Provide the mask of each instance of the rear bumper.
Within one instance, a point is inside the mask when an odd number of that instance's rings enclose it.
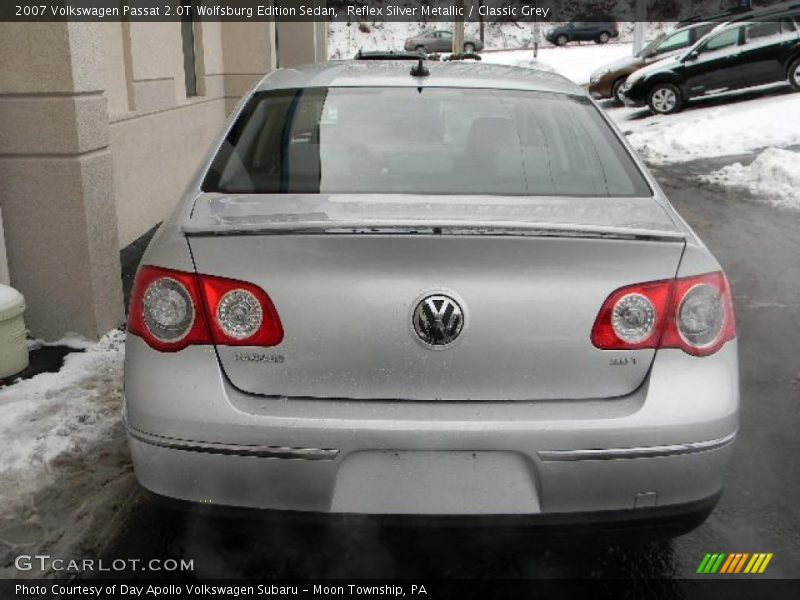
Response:
[[[537,538],[549,535],[561,537],[568,535],[622,534],[630,538],[681,535],[699,526],[711,513],[721,497],[721,493],[695,502],[670,506],[622,510],[578,513],[547,513],[520,515],[374,515],[257,509],[204,504],[167,497],[144,489],[144,494],[147,500],[164,508],[214,518],[241,519],[251,522],[256,521],[279,525],[291,524],[360,526],[367,525],[444,529],[490,529],[495,532],[507,529],[518,531],[522,528],[534,528]]]
[[[739,420],[736,345],[733,341],[714,356],[698,359],[676,351],[660,351],[646,384],[628,397],[591,401],[480,403],[381,402],[273,399],[245,394],[232,387],[220,372],[213,349],[194,346],[173,355],[156,354],[134,336],[129,336],[126,369],[126,420],[136,475],[144,487],[159,495],[209,505],[331,513],[433,515],[543,515],[570,520],[592,514],[616,519],[615,512],[693,505],[719,495]]]
[[[478,485],[447,485],[429,493],[430,489],[414,489],[409,477],[393,487],[391,479],[376,477],[369,461],[377,457],[372,467],[382,468],[397,457],[419,452],[422,459],[431,462],[433,454],[425,451],[368,451],[345,456],[308,458],[320,450],[293,448],[293,452],[307,453],[303,459],[276,453],[273,457],[180,449],[146,441],[138,432],[129,432],[129,442],[140,483],[155,494],[210,506],[261,508],[322,513],[462,516],[477,515],[537,517],[531,523],[548,524],[611,523],[660,516],[656,508],[682,513],[681,507],[704,502],[722,492],[722,474],[730,457],[732,437],[712,442],[715,449],[642,458],[576,459],[563,460],[539,453],[530,460],[520,460],[532,473],[518,477],[528,469],[513,472],[513,478],[496,480],[490,473],[477,470],[467,461],[448,461],[442,465],[450,471],[439,476],[458,482],[471,479]],[[436,486],[429,473],[427,469],[420,476],[420,485]],[[352,469],[368,468],[364,477],[352,477]],[[499,495],[486,488],[496,484],[505,484]],[[437,450],[440,455],[460,451]],[[483,453],[468,453],[480,460]],[[639,449],[643,455],[654,449]]]

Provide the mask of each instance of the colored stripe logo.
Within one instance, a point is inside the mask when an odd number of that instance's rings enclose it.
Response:
[[[774,553],[706,553],[695,573],[702,574],[759,574],[764,573]]]

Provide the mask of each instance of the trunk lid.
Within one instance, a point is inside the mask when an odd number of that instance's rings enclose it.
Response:
[[[216,348],[229,381],[244,391],[267,396],[369,399],[517,401],[616,397],[632,392],[645,380],[655,351],[608,352],[596,349],[589,340],[592,326],[605,297],[622,285],[674,277],[684,248],[683,237],[664,209],[652,199],[324,196],[224,196],[210,194],[200,198],[190,220],[184,225],[198,272],[248,281],[260,286],[271,296],[284,326],[284,341],[274,348]],[[422,300],[437,293],[454,299],[463,310],[464,323],[459,337],[446,349],[432,349],[419,338],[412,322],[414,310]]]

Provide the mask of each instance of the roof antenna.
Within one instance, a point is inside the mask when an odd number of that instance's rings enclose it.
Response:
[[[430,71],[424,66],[423,62],[423,58],[420,58],[417,65],[411,68],[410,74],[415,77],[424,77],[430,75]]]

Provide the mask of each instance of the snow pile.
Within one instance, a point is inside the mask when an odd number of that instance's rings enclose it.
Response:
[[[791,94],[776,96],[766,96],[756,100],[738,101],[734,98],[730,104],[704,108],[700,101],[680,114],[642,118],[641,111],[619,110],[610,112],[622,130],[629,134],[627,139],[647,161],[654,164],[663,164],[685,162],[697,159],[740,155],[769,147],[785,147],[800,144],[800,97]]]
[[[0,461],[0,549],[8,556],[22,548],[38,547],[56,541],[70,546],[69,539],[88,535],[86,528],[101,511],[96,506],[88,507],[130,469],[120,424],[125,333],[115,330],[81,352],[68,355],[59,373],[44,373],[0,390],[0,438],[3,442],[3,452]],[[83,520],[83,527],[75,526]]]
[[[703,180],[721,185],[747,189],[758,199],[778,207],[800,210],[800,153],[778,148],[768,148],[747,166],[737,163],[726,166],[708,175],[702,177]]]
[[[84,337],[74,333],[68,333],[65,337],[53,342],[48,342],[41,339],[27,340],[26,344],[29,352],[45,347],[65,347],[82,351],[92,347],[95,344]]]
[[[632,54],[632,44],[608,44],[603,46],[590,45],[568,46],[563,48],[551,47],[539,48],[538,57],[535,61],[532,50],[487,53],[483,55],[483,62],[491,64],[498,64],[522,67],[533,67],[558,73],[580,85],[588,84],[591,73],[609,63]]]

